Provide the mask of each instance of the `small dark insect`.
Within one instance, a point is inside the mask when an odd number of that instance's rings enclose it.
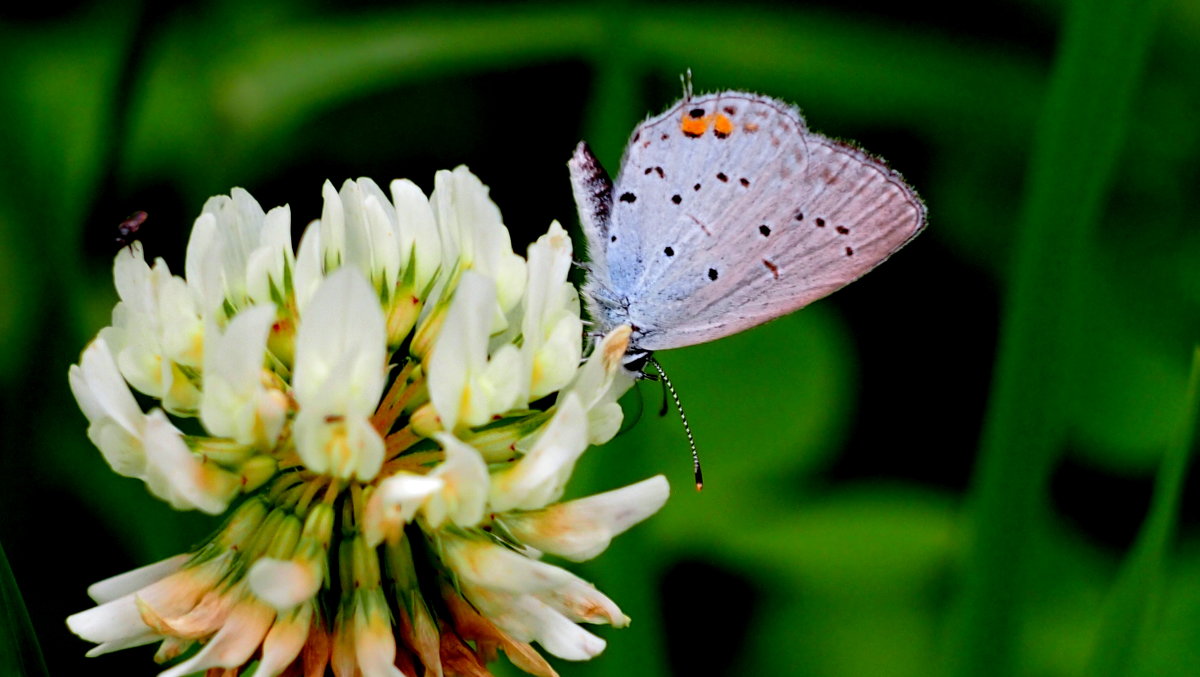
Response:
[[[137,211],[118,225],[117,230],[116,242],[119,247],[127,247],[133,244],[137,239],[137,235],[140,228],[147,218],[147,213],[144,211]]]

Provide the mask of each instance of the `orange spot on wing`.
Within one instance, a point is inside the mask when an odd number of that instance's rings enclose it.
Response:
[[[757,131],[759,127],[756,123],[751,123],[749,122],[744,124],[744,129],[748,132],[753,132]]]
[[[684,134],[695,137],[701,136],[707,131],[710,121],[710,116],[692,117],[685,112],[681,120],[681,129]]]
[[[725,114],[717,114],[715,117],[714,130],[718,135],[727,136],[733,129],[733,125],[730,119]]]

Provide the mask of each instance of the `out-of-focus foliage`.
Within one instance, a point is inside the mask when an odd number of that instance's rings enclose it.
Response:
[[[809,309],[734,338],[659,355],[681,394],[705,460],[706,490],[693,493],[686,440],[674,415],[659,419],[660,390],[648,382],[627,398],[628,432],[584,456],[573,493],[581,495],[666,471],[676,489],[666,509],[581,570],[635,619],[595,662],[555,665],[565,675],[778,674],[830,677],[1001,674],[1065,677],[1102,669],[1125,675],[1193,675],[1200,671],[1200,558],[1194,481],[1186,481],[1178,445],[1160,484],[1177,497],[1153,496],[1164,453],[1194,422],[1184,400],[1193,345],[1200,339],[1200,146],[1200,4],[1170,0],[1123,18],[1114,8],[1142,3],[1036,3],[1019,0],[948,12],[896,3],[737,4],[473,3],[417,4],[270,2],[98,3],[0,17],[0,379],[3,384],[0,534],[52,674],[153,674],[150,650],[89,659],[61,619],[85,606],[88,583],[183,550],[216,524],[203,516],[175,513],[105,467],[66,388],[66,369],[111,312],[115,225],[137,209],[149,212],[143,242],[179,271],[189,228],[205,198],[240,184],[268,207],[290,201],[297,224],[319,217],[322,180],[411,178],[429,190],[434,170],[465,163],[489,185],[520,247],[556,220],[575,222],[564,162],[582,137],[613,170],[633,124],[679,97],[678,75],[690,67],[698,90],[750,89],[798,103],[815,130],[859,141],[906,175],[929,203],[930,229],[878,271]],[[1017,335],[1029,360],[1004,358]],[[1025,425],[1052,419],[1053,434]],[[993,387],[993,376],[1021,387]]]

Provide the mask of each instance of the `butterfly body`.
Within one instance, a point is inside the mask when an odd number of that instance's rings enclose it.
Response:
[[[634,328],[625,364],[638,370],[649,352],[711,341],[795,311],[865,274],[918,234],[925,224],[925,206],[898,174],[859,149],[809,131],[797,108],[769,97],[734,91],[687,98],[635,128],[614,184],[584,142],[568,164],[591,259],[584,298],[601,332],[626,323]]]

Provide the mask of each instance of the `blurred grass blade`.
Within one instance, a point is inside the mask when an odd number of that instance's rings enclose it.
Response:
[[[29,676],[44,676],[48,674],[39,646],[17,584],[10,568],[2,546],[0,546],[0,619],[0,674],[24,677]]]
[[[1132,551],[1123,565],[1109,598],[1096,640],[1095,649],[1087,674],[1093,677],[1115,677],[1128,674],[1151,632],[1156,626],[1160,609],[1162,576],[1167,549],[1174,533],[1189,461],[1195,441],[1196,424],[1200,417],[1200,345],[1194,352],[1187,397],[1187,419],[1175,443],[1168,449],[1158,474],[1151,508]]]
[[[970,499],[969,549],[959,598],[956,602],[948,660],[949,674],[976,677],[1012,674],[1020,669],[1017,637],[1026,600],[1031,535],[1045,519],[1045,488],[1062,440],[1066,408],[1061,388],[1083,369],[1103,366],[1077,364],[1071,347],[1072,323],[1078,317],[1080,273],[1126,131],[1132,98],[1143,67],[1159,2],[1137,0],[1089,1],[1072,1],[1034,144],[1025,197],[1019,217],[1017,250],[1003,318],[995,377]]]

